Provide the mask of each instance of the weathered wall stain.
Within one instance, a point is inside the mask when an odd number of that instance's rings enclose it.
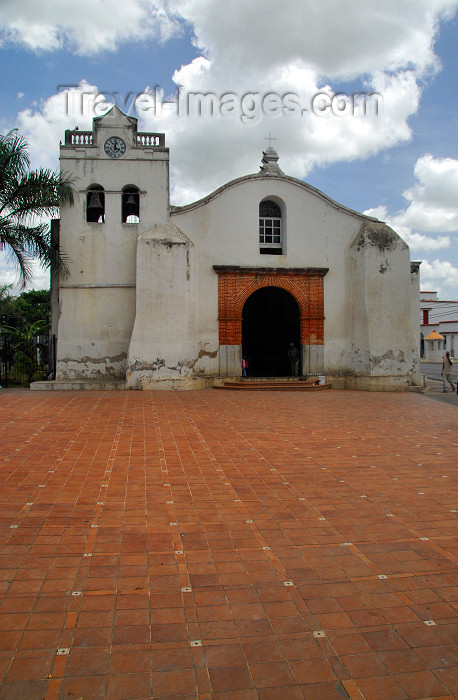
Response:
[[[361,225],[356,243],[357,247],[359,251],[370,245],[377,248],[382,252],[393,251],[398,247],[407,248],[405,243],[392,229],[382,222],[378,223],[374,222],[366,222]]]

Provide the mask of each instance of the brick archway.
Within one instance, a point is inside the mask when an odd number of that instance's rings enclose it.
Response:
[[[292,294],[298,304],[300,312],[300,333],[302,345],[324,345],[324,290],[323,279],[328,270],[327,268],[246,268],[231,266],[213,266],[218,276],[218,301],[219,341],[220,345],[240,345],[242,341],[242,312],[244,303],[253,292],[263,287],[271,286],[281,288]]]

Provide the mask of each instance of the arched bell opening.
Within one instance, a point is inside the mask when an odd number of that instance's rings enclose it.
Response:
[[[88,188],[86,196],[86,221],[90,223],[105,223],[105,196],[104,189],[101,185],[94,184]]]
[[[122,189],[122,223],[135,224],[140,222],[140,201],[138,188],[134,186],[129,186]]]
[[[288,350],[292,342],[300,351],[300,313],[298,304],[292,294],[279,287],[264,287],[252,293],[245,302],[242,312],[242,355],[246,358],[248,365],[248,375],[252,377],[268,377],[291,376],[291,366],[288,354]]]

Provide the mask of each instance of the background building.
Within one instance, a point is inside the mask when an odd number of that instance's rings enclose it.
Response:
[[[431,333],[435,332],[441,335],[443,339],[441,350],[450,350],[453,356],[455,352],[455,347],[458,351],[458,301],[442,301],[437,298],[437,292],[425,291],[420,291],[420,309],[421,313],[420,326],[420,349],[421,357],[427,360],[435,360],[437,353],[432,356],[433,347],[425,340]]]

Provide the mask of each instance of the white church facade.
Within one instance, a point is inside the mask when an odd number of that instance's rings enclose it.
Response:
[[[411,263],[408,246],[393,230],[379,221],[346,208],[304,182],[282,173],[274,148],[266,148],[260,172],[233,180],[197,202],[181,207],[169,205],[169,154],[164,135],[137,132],[137,120],[114,109],[93,121],[93,132],[67,131],[61,149],[61,169],[73,177],[78,195],[74,204],[62,207],[60,222],[60,247],[70,262],[70,277],[53,281],[53,330],[56,336],[56,387],[68,382],[124,381],[127,389],[171,389],[208,387],[241,375],[242,355],[246,358],[250,377],[276,377],[289,375],[288,348],[291,341],[301,350],[300,375],[324,375],[337,388],[406,391],[419,383],[419,263]]]

